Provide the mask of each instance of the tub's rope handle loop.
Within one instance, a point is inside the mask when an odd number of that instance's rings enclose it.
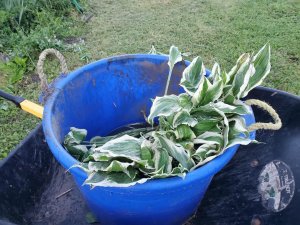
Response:
[[[59,51],[55,49],[49,48],[50,49],[46,49],[40,54],[39,59],[37,65],[37,72],[41,81],[41,89],[43,92],[47,91],[48,87],[47,76],[44,72],[44,62],[48,54],[49,55],[55,55],[59,60],[61,67],[61,71],[63,74],[67,74],[68,72],[68,70],[65,58]]]
[[[269,113],[269,115],[273,118],[274,122],[275,123],[264,123],[258,122],[251,125],[248,128],[249,131],[260,130],[277,130],[281,128],[282,127],[282,123],[280,118],[276,111],[274,110],[275,109],[265,102],[257,99],[249,99],[245,101],[246,104],[250,106],[257,106],[257,107],[262,109]]]

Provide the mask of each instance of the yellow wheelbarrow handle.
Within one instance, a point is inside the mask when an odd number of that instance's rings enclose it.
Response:
[[[3,98],[12,102],[23,110],[39,118],[42,118],[43,116],[43,106],[39,105],[35,103],[25,99],[19,96],[15,96],[0,90],[0,97],[4,97]]]

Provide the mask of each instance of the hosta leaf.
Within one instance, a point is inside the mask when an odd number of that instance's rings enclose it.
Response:
[[[175,128],[180,125],[183,124],[187,125],[191,127],[194,127],[197,123],[198,122],[195,118],[191,117],[191,115],[186,111],[181,111],[177,113],[176,114],[173,119],[173,127]]]
[[[187,95],[189,94],[184,93],[182,94],[180,94],[179,97],[179,105],[185,110],[189,112],[193,107],[192,101],[191,100],[191,96]]]
[[[188,125],[182,124],[178,126],[175,131],[176,139],[185,140],[191,140],[195,138],[196,137],[194,133],[191,128]]]
[[[217,112],[223,117],[222,125],[223,127],[223,143],[222,147],[226,146],[228,142],[229,128],[229,123],[227,118],[224,112],[216,108],[214,108],[216,111]]]
[[[196,57],[190,64],[188,67],[187,66],[183,72],[182,77],[180,84],[188,94],[193,95],[197,89],[200,83],[201,79],[203,79],[203,78],[205,74],[205,68],[200,57]]]
[[[222,71],[220,76],[221,76],[224,86],[225,85],[229,82],[230,78],[228,74],[224,71]],[[224,94],[226,94],[226,91],[225,93],[223,89]]]
[[[223,153],[218,153],[220,154],[217,154],[210,156],[206,158],[202,161],[200,161],[189,171],[192,171],[209,162],[210,161],[211,161],[215,158],[221,154]]]
[[[177,47],[173,46],[172,45],[169,51],[169,59],[168,64],[170,68],[170,70],[172,70],[174,66],[177,62],[179,62],[183,60],[181,54],[181,53],[178,49]]]
[[[134,166],[134,163],[121,162],[116,160],[114,160],[110,162],[89,162],[88,165],[88,169],[91,171],[100,172],[98,171],[107,172],[122,172],[126,174],[132,179],[136,178],[131,176],[134,174],[130,173],[130,172],[129,168]]]
[[[199,85],[195,93],[193,94],[192,99],[193,106],[195,107],[204,99],[207,92],[209,86],[208,85],[208,81],[206,77],[203,77],[201,80]]]
[[[255,73],[250,77],[249,82],[247,86],[246,90],[241,97],[243,97],[247,96],[248,92],[252,90],[254,88],[261,84],[266,77],[269,73],[271,68],[270,59],[271,50],[270,45],[266,45],[268,44],[264,45],[254,57],[252,62],[254,65],[255,69]]]
[[[226,104],[222,102],[218,102],[216,103],[212,103],[211,105],[212,107],[221,111],[225,113],[226,114],[234,114],[243,115],[251,113],[249,107],[244,104],[240,102],[235,102],[238,104],[236,105],[232,105]]]
[[[189,150],[193,150],[194,148],[194,143],[191,141],[180,141],[177,143],[181,145],[182,146],[183,146],[184,149]]]
[[[251,61],[250,55],[247,55],[247,57],[234,76],[234,78],[232,86],[232,93],[238,100],[241,96],[242,98],[243,93],[247,87],[250,77],[255,73],[255,69]]]
[[[207,82],[207,88],[206,92],[203,97],[200,101],[201,102],[197,102],[197,105],[205,105],[211,102],[213,102],[218,99],[222,95],[223,85],[223,81],[221,80],[216,81],[213,85],[210,84],[208,79],[206,78],[205,77],[205,82]]]
[[[64,141],[64,145],[68,145],[79,144],[85,139],[87,134],[87,130],[83,129],[79,129],[71,126],[70,131],[65,137]]]
[[[140,161],[141,159],[140,155],[141,145],[141,140],[135,138],[128,135],[124,135],[123,137],[117,138],[106,143],[102,146],[94,149],[96,150],[93,151],[100,153],[105,154],[109,157],[122,157],[127,158],[134,161]]]
[[[194,162],[192,158],[190,158],[188,154],[182,146],[174,143],[163,136],[158,134],[156,136],[162,148],[166,149],[169,154],[181,164],[184,168],[189,169],[193,167],[194,166]]]
[[[154,163],[152,159],[153,157],[153,152],[151,147],[152,145],[152,143],[147,140],[145,140],[142,142],[141,149],[141,158],[142,160],[146,160],[150,166],[154,166]]]
[[[88,168],[88,163],[77,163],[79,164],[75,164],[68,169],[69,170],[71,170],[73,168],[79,168],[85,172],[89,174],[91,173]]]
[[[168,153],[165,149],[161,149],[159,148],[155,150],[154,157],[154,162],[155,170],[156,170],[155,174],[160,173],[169,173],[172,169],[172,157],[170,157]]]
[[[193,155],[193,157],[195,157],[199,160],[197,161],[202,161],[206,159],[208,157],[212,155],[210,154],[216,154],[217,152],[217,146],[213,144],[202,144],[201,146],[197,148],[197,149]]]
[[[151,149],[147,147],[143,147],[142,149],[141,147],[141,158],[142,160],[146,160],[148,161],[152,159],[152,154]]]
[[[248,133],[248,132],[245,120],[243,117],[239,116],[234,116],[236,117],[231,118],[228,120],[230,124],[230,130],[240,134],[241,133]],[[234,125],[231,125],[232,124]]]
[[[153,173],[155,174],[151,176],[151,179],[162,178],[172,177],[177,176],[184,178],[186,174],[187,170],[182,167],[178,166],[178,167],[173,168],[171,172],[169,173],[162,173],[161,170],[157,173]]]
[[[144,183],[149,179],[145,178],[133,181],[129,176],[128,177],[125,173],[117,172],[113,172],[109,173],[105,172],[92,172],[85,181],[84,184],[90,185],[93,187],[97,186],[108,187],[128,187],[134,185],[138,183]],[[137,172],[136,170],[132,170],[131,172],[133,177]]]
[[[83,162],[87,162],[92,160],[95,161],[100,161],[105,162],[110,160],[114,157],[108,155],[107,153],[93,152],[95,153],[93,153],[83,160]]]
[[[101,146],[107,142],[114,139],[118,138],[122,136],[127,135],[135,137],[136,136],[140,136],[141,133],[144,134],[153,130],[155,129],[152,127],[148,127],[134,128],[133,130],[131,126],[127,127],[129,128],[128,130],[121,132],[115,135],[102,137],[101,136],[97,136],[93,137],[90,141],[90,144],[94,144],[98,147]]]
[[[214,145],[216,144],[222,146],[224,141],[223,139],[224,139],[222,134],[215,132],[208,131],[200,135],[195,139],[194,138],[194,143],[197,144],[207,144]]]
[[[164,96],[165,95],[167,95],[171,78],[173,69],[175,64],[183,60],[181,54],[176,46],[171,46],[169,53],[169,59],[168,63],[169,67],[169,73],[167,79],[165,90]]]
[[[246,145],[250,144],[253,141],[249,138],[237,137],[234,138],[229,140],[227,145],[224,149],[224,150],[229,148],[237,144]]]
[[[210,76],[208,78],[210,82],[211,80],[212,85],[213,84],[219,81],[220,80],[222,80],[220,67],[218,63],[216,63],[212,66],[214,67],[212,68]]]
[[[217,125],[220,120],[216,119],[211,119],[209,120],[200,120],[192,129],[194,132],[196,136],[198,136],[203,133],[207,131],[210,131],[217,132],[221,131],[219,127]]]
[[[108,161],[104,162],[106,161],[100,162],[95,162],[91,161],[87,164],[88,166],[87,167],[89,171],[95,171],[93,172],[103,171],[107,171],[107,167],[109,166],[111,162]]]
[[[249,54],[245,53],[241,55],[238,59],[235,66],[233,67],[227,75],[229,79],[228,84],[232,84],[234,79],[237,72],[241,67],[243,65],[244,65],[247,60],[249,60]]]
[[[179,105],[178,96],[174,95],[165,95],[167,96],[160,97],[156,97],[154,101],[150,110],[150,113],[148,117],[148,122],[152,124],[153,124],[153,119],[158,116],[169,116],[181,110],[182,107]]]
[[[65,147],[71,155],[76,156],[74,155],[78,156],[74,158],[78,158],[76,159],[81,160],[81,156],[82,158],[87,151],[88,153],[88,150],[86,146],[84,145],[66,145]]]

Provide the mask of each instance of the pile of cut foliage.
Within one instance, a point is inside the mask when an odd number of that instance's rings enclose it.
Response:
[[[186,92],[176,95],[167,95],[170,77],[175,64],[183,60],[180,51],[174,45],[170,48],[168,65],[170,70],[164,96],[155,98],[152,105],[147,121],[152,127],[129,130],[114,136],[102,137],[95,137],[88,141],[84,141],[88,132],[84,129],[72,128],[65,138],[64,145],[69,152],[82,163],[75,166],[84,170],[89,176],[84,183],[92,186],[105,186],[126,187],[152,179],[176,176],[185,177],[186,173],[194,170],[218,156],[231,147],[238,144],[246,145],[252,142],[243,115],[250,114],[252,110],[240,99],[246,96],[252,89],[261,84],[270,71],[270,45],[264,45],[257,54],[242,54],[237,61],[235,66],[228,72],[222,71],[216,62],[213,67],[211,73],[207,78],[206,70],[200,57],[195,57],[183,72],[180,84]],[[153,122],[158,118],[158,123]]]

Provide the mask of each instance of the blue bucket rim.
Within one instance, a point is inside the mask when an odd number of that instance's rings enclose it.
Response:
[[[70,167],[81,162],[74,158],[65,150],[60,142],[59,143],[55,136],[51,120],[52,110],[55,104],[56,99],[62,89],[72,80],[87,70],[91,69],[96,66],[110,62],[115,61],[134,58],[137,59],[153,59],[168,60],[168,55],[139,54],[124,54],[126,55],[114,56],[107,58],[101,59],[81,67],[71,72],[67,75],[55,81],[53,92],[45,104],[42,124],[46,140],[49,146],[51,151],[55,157],[65,168],[71,172],[73,176],[79,176],[86,180],[87,174],[79,168],[74,168],[70,169]],[[168,187],[177,186],[183,184],[182,180],[187,180],[191,181],[211,177],[222,169],[232,158],[240,145],[236,145],[229,148],[222,154],[198,168],[192,171],[187,173],[186,177],[183,179],[179,177],[171,177],[167,178],[150,180],[142,184],[138,184],[126,188],[135,189],[147,190],[152,189],[160,189],[166,186],[167,182]],[[252,114],[250,123],[254,123],[255,121],[254,115]],[[187,66],[190,62],[185,59]],[[254,138],[255,133],[251,134]],[[209,74],[210,71],[206,70]]]

